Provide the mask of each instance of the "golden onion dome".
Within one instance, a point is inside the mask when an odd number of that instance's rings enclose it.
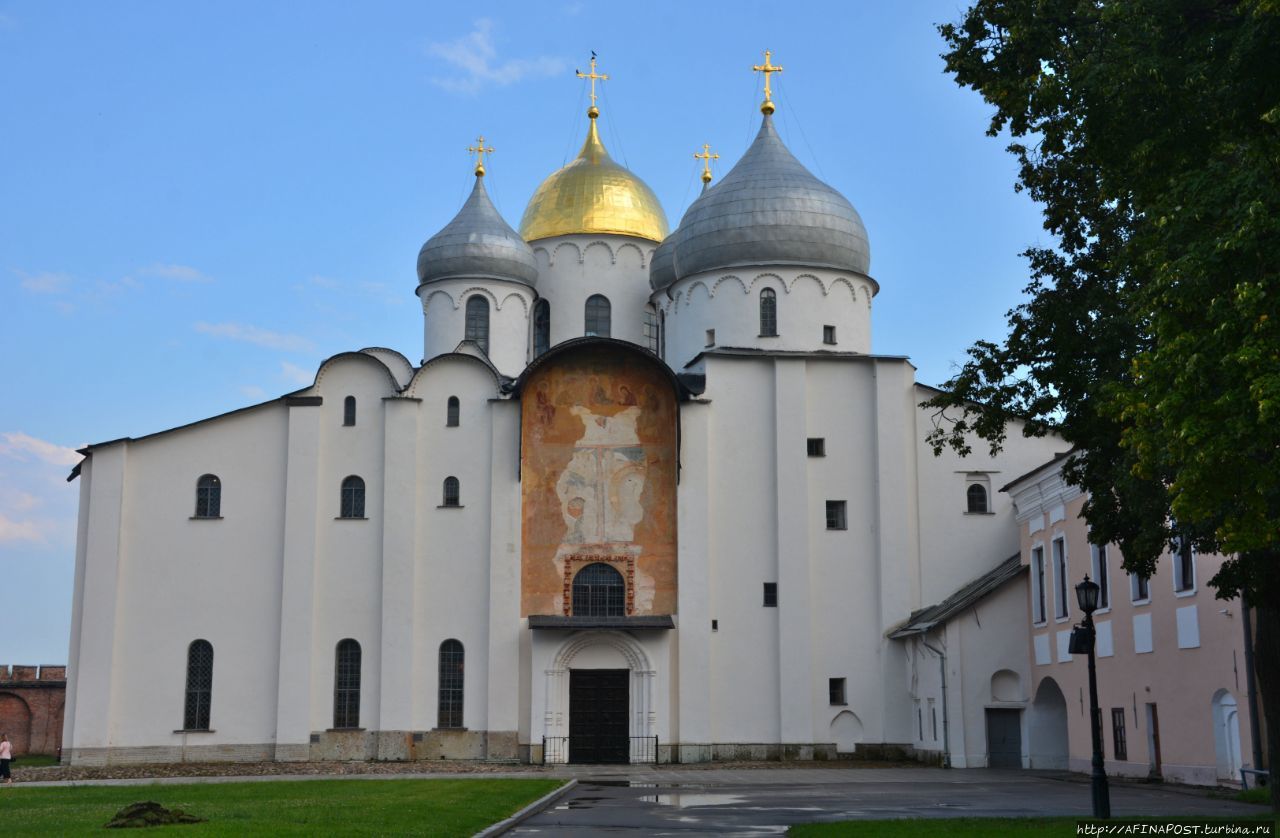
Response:
[[[519,231],[525,242],[565,234],[602,233],[628,235],[660,242],[667,236],[668,226],[665,214],[655,194],[641,179],[611,159],[599,138],[596,125],[597,112],[594,107],[589,111],[590,125],[586,140],[577,158],[545,179],[530,199],[521,221]]]

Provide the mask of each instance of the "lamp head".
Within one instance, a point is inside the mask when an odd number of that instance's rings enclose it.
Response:
[[[1083,581],[1076,586],[1076,592],[1078,604],[1081,610],[1086,616],[1090,616],[1098,608],[1100,587],[1097,583],[1090,580],[1087,573]]]

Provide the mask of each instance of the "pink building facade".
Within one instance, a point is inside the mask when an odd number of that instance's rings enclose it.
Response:
[[[1027,726],[1029,767],[1089,772],[1091,759],[1087,657],[1068,653],[1070,630],[1083,619],[1073,589],[1087,574],[1103,586],[1096,614],[1098,686],[1106,770],[1109,775],[1161,778],[1168,781],[1200,785],[1239,784],[1242,768],[1254,768],[1244,621],[1239,600],[1221,601],[1207,584],[1221,564],[1221,556],[1196,554],[1189,549],[1164,554],[1153,576],[1145,580],[1122,571],[1122,556],[1114,544],[1099,549],[1088,542],[1088,526],[1081,516],[1085,495],[1062,479],[1063,455],[1004,487],[1014,501],[1021,539],[1021,560],[1028,568],[1028,602],[1031,643],[1031,703]]]

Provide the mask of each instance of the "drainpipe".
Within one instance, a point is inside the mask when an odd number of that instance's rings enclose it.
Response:
[[[932,646],[922,636],[921,643],[924,647],[938,656],[940,660],[941,686],[941,694],[943,717],[943,732],[944,736],[943,743],[943,768],[951,768],[949,732],[949,717],[947,699],[946,658],[946,653]]]
[[[1253,633],[1250,606],[1242,596],[1240,602],[1244,635],[1244,660],[1246,672],[1247,699],[1251,733],[1251,746],[1254,769],[1261,769],[1264,763],[1258,714],[1257,687],[1254,671]]]

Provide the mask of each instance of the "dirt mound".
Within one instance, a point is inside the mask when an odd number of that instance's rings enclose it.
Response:
[[[148,801],[131,804],[118,811],[111,821],[105,824],[105,828],[129,828],[148,827],[175,824],[204,822],[204,819],[196,817],[178,809],[169,810],[155,802]]]

